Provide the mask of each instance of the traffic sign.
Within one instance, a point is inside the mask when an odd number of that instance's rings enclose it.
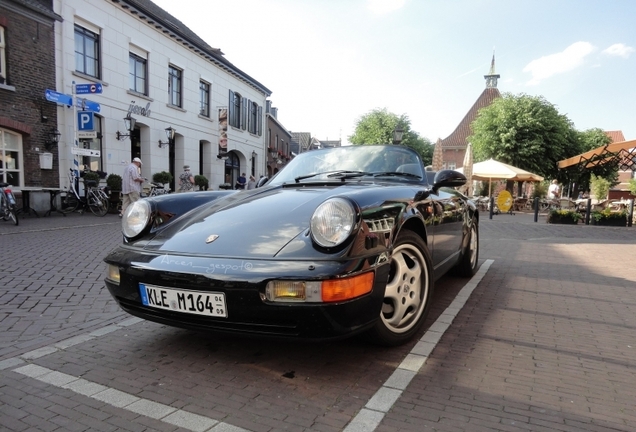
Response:
[[[85,111],[81,111],[77,113],[78,119],[78,131],[94,131],[94,117],[93,112]]]
[[[76,98],[76,106],[82,110],[83,111],[90,111],[98,113],[101,111],[101,107],[99,103],[83,98]]]
[[[80,139],[92,139],[97,138],[97,131],[78,131],[77,134],[77,138]]]
[[[76,155],[85,156],[100,157],[101,153],[99,150],[86,149],[77,147],[71,147],[71,153]]]
[[[75,87],[75,94],[101,94],[102,92],[102,85],[100,84],[96,84],[92,83],[90,84],[76,84]]]
[[[45,98],[49,101],[65,105],[72,106],[72,96],[67,94],[60,93],[50,89],[46,89],[45,94]]]

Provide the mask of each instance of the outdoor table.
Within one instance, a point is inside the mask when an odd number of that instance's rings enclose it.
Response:
[[[40,187],[21,187],[20,190],[22,197],[22,208],[18,209],[17,213],[20,214],[29,215],[33,214],[39,218],[38,213],[34,209],[30,207],[30,192],[40,192],[44,190]]]
[[[66,215],[58,210],[55,203],[57,195],[59,195],[62,191],[61,189],[57,188],[43,188],[42,190],[46,192],[49,192],[50,196],[50,207],[48,211],[44,214],[44,216],[48,216],[53,212],[59,212],[66,216]]]

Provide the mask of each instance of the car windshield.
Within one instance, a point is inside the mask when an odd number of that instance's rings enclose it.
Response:
[[[368,176],[393,178],[412,180],[421,180],[423,176],[423,169],[422,164],[417,153],[408,147],[389,145],[358,145],[307,151],[295,156],[293,160],[268,183],[274,185],[285,183],[296,183],[308,181],[340,180]]]

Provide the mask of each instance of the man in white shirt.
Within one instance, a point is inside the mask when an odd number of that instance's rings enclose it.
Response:
[[[551,199],[558,199],[559,197],[559,189],[558,180],[554,179],[548,189],[548,198]]]
[[[130,204],[140,199],[141,186],[145,179],[139,174],[142,163],[140,158],[137,157],[125,168],[122,179],[122,209],[119,215],[121,217]]]

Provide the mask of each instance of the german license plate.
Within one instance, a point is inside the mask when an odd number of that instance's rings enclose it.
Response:
[[[217,317],[227,317],[226,303],[224,293],[214,292],[205,292],[173,289],[140,283],[139,288],[142,302],[145,306],[179,312]]]

